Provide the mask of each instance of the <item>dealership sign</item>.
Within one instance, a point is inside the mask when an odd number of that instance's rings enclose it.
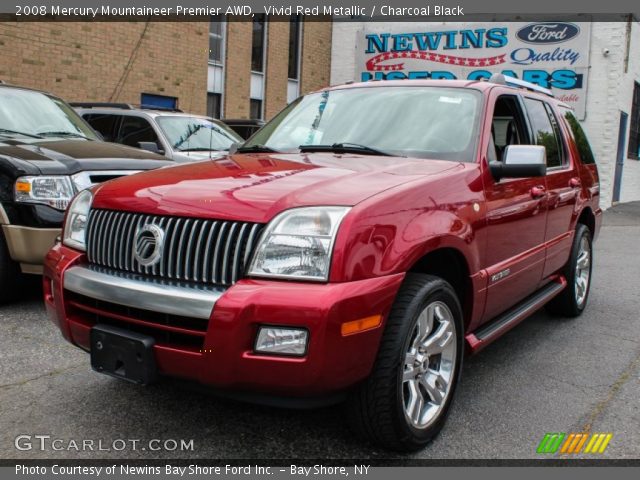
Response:
[[[580,119],[584,118],[587,87],[587,74],[589,62],[590,23],[551,22],[509,23],[454,23],[444,24],[424,23],[368,24],[368,30],[359,32],[357,44],[356,81],[363,81],[389,79],[462,79],[477,80],[490,77],[492,73],[499,72],[551,89],[557,98],[572,106]]]

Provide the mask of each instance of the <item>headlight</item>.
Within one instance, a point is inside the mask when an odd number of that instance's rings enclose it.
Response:
[[[14,195],[16,202],[44,204],[59,210],[65,210],[69,204],[75,193],[71,178],[67,176],[24,176],[17,179],[15,183],[15,190]]]
[[[326,206],[328,207],[308,207],[289,210],[282,213],[271,221],[262,236],[249,270],[249,275],[266,277],[302,279],[320,281],[328,280],[333,245],[340,223],[350,209],[349,207]]]
[[[62,240],[65,245],[82,251],[86,251],[86,231],[89,213],[93,198],[92,193],[88,190],[82,190],[75,198],[67,211]]]

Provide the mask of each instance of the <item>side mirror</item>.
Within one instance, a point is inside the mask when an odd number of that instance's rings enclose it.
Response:
[[[154,142],[140,141],[139,143],[138,141],[139,148],[153,153],[160,154],[164,154],[164,151],[159,148],[156,142]]]
[[[237,151],[240,145],[242,145],[243,144],[239,142],[235,142],[229,147],[228,152],[228,154],[231,155],[237,153]]]
[[[510,145],[506,147],[503,156],[503,161],[496,161],[490,162],[489,167],[492,175],[497,182],[503,178],[517,178],[542,177],[546,175],[546,151],[544,146],[532,145]]]

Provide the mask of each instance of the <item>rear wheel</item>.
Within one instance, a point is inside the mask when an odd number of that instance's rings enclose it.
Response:
[[[17,263],[11,259],[9,253],[4,236],[0,230],[0,304],[6,303],[15,298],[18,291],[19,284],[21,279],[21,273]]]
[[[454,291],[447,282],[429,275],[409,274],[399,292],[387,322],[376,361],[371,375],[351,396],[348,406],[349,421],[358,433],[373,442],[387,448],[402,451],[412,451],[424,447],[442,428],[449,410],[459,376],[463,358],[462,311]]]
[[[592,254],[592,241],[590,229],[582,224],[578,224],[576,230],[569,260],[563,270],[563,274],[567,281],[567,287],[547,305],[547,310],[551,313],[567,317],[575,317],[581,315],[586,306],[590,289],[591,281],[593,252]]]

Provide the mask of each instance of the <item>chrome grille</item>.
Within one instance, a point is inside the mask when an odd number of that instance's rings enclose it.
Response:
[[[167,279],[218,285],[231,285],[241,277],[255,247],[263,225],[255,223],[161,216],[107,210],[95,209],[90,212],[87,231],[87,253],[89,261],[94,264],[125,271],[156,276]],[[133,251],[136,231],[145,224],[154,224],[164,229],[164,248],[160,261],[151,266],[143,266],[134,258]]]

